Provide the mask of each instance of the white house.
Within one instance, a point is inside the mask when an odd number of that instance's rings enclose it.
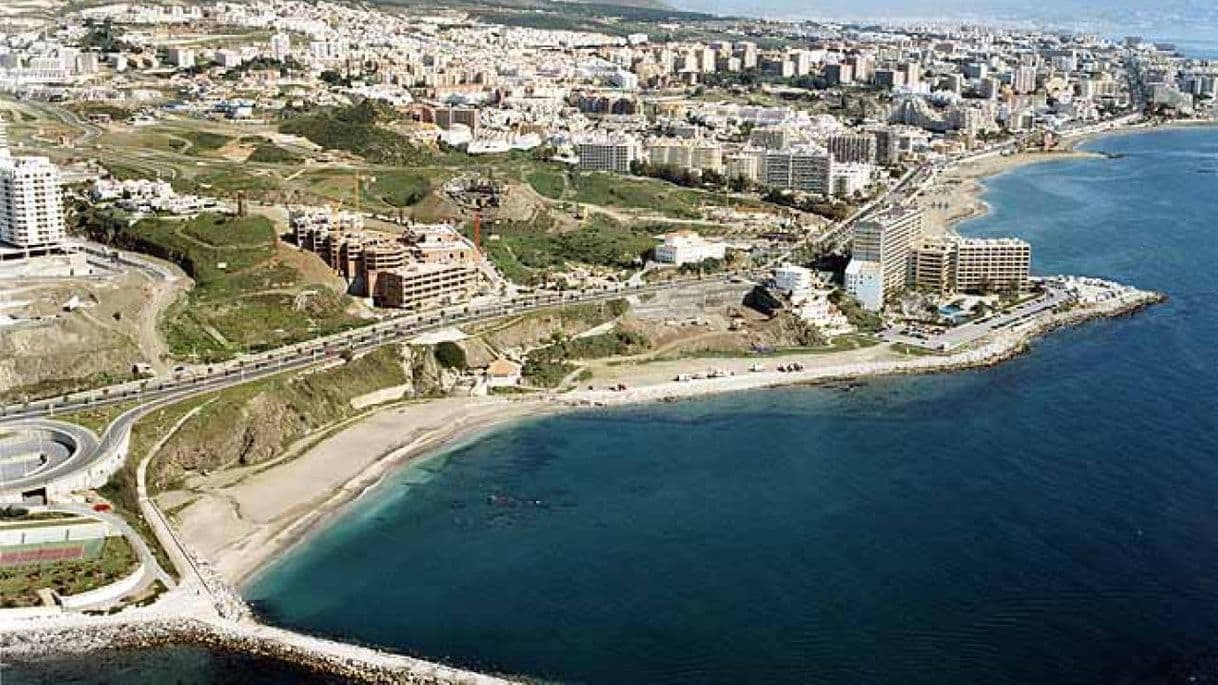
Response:
[[[774,270],[774,277],[775,289],[794,299],[807,294],[814,286],[814,277],[810,269],[794,265],[785,264]]]
[[[663,235],[661,244],[655,248],[655,260],[658,262],[677,265],[694,264],[710,259],[724,259],[726,254],[726,243],[718,240],[708,240],[694,232],[686,230]]]
[[[504,359],[496,359],[489,364],[486,372],[487,386],[491,388],[502,387],[513,387],[520,384],[522,368],[520,364]]]
[[[847,292],[857,300],[865,309],[875,312],[881,311],[884,303],[884,283],[882,266],[879,262],[856,259],[852,259],[845,272],[845,284]]]

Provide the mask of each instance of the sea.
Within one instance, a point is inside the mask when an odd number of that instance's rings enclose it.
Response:
[[[581,683],[1218,683],[1218,128],[1185,128],[1103,137],[1083,147],[1109,155],[1024,166],[985,181],[991,213],[960,226],[967,236],[1020,236],[1034,244],[1034,271],[1106,277],[1167,294],[1168,302],[1131,316],[1058,331],[1036,342],[1026,355],[991,369],[843,385],[767,390],[679,403],[588,411],[524,421],[442,452],[388,478],[329,526],[260,575],[246,593],[264,620],[294,629],[361,642],[483,671]],[[289,668],[191,648],[172,648],[8,667],[2,683],[293,682]],[[194,667],[163,670],[178,658]]]

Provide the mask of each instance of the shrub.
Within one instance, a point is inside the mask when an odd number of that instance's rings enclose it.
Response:
[[[437,360],[444,368],[455,369],[463,371],[468,368],[468,364],[465,352],[460,346],[453,342],[449,341],[444,341],[437,345],[435,351],[435,356]]]

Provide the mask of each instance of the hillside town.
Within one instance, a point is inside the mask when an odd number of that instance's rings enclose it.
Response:
[[[135,621],[153,641],[181,633],[271,654],[316,654],[330,672],[377,677],[439,672],[451,682],[480,676],[259,624],[234,589],[313,524],[382,479],[388,464],[445,443],[465,430],[530,415],[798,383],[953,370],[1000,363],[1053,328],[1133,312],[1162,296],[1100,278],[1038,272],[1035,245],[1015,235],[970,235],[957,225],[987,212],[980,180],[1025,163],[1108,158],[1075,146],[1092,136],[1133,127],[1214,122],[1218,61],[1186,57],[1169,44],[1040,30],[938,24],[893,26],[732,18],[652,8],[620,8],[607,17],[547,5],[518,12],[287,0],[209,3],[90,2],[7,16],[0,26],[0,503],[0,572],[7,573],[0,628],[73,630]],[[392,441],[335,459],[325,441],[382,411],[403,412]],[[311,469],[288,487],[273,479],[293,468]],[[36,570],[76,563],[50,582]]]
[[[92,123],[112,130],[153,131],[162,123],[228,121],[261,134],[266,123],[328,108],[380,102],[390,112],[392,140],[465,156],[472,169],[487,155],[528,154],[570,171],[652,177],[710,194],[689,216],[722,224],[719,230],[656,231],[654,248],[637,252],[638,264],[689,264],[690,257],[673,258],[675,243],[718,261],[735,252],[761,263],[790,243],[872,206],[918,167],[985,150],[1053,150],[1062,135],[1144,106],[1158,115],[1188,117],[1209,113],[1218,67],[1131,36],[1120,43],[1087,36],[962,28],[866,30],[829,24],[778,24],[706,19],[721,41],[658,40],[643,32],[617,34],[498,25],[466,12],[443,10],[424,16],[326,3],[278,1],[197,5],[101,4],[23,32],[15,21],[0,53],[0,89],[21,101],[73,104]],[[900,286],[938,292],[1027,285],[1028,247],[1015,241],[967,241],[897,230],[896,246],[857,254],[842,282],[873,312]],[[351,294],[390,307],[406,301],[378,292],[367,270],[395,272],[381,287],[400,290],[402,268],[415,271],[408,279],[431,279],[439,252],[375,238],[365,248],[328,243],[334,220],[363,235],[359,212],[350,206],[338,213],[325,204],[296,204],[290,231],[300,247],[317,253],[352,285]],[[166,178],[115,179],[102,172],[90,197],[142,215],[190,215],[226,204],[205,193],[176,193]],[[470,211],[443,217],[455,230],[427,229],[429,240],[461,245],[459,267],[437,280],[447,302],[502,288],[508,274],[474,269]],[[333,135],[285,134],[282,126],[247,158],[254,162],[265,147],[321,167],[336,162]],[[746,233],[730,230],[747,222],[758,227]]]

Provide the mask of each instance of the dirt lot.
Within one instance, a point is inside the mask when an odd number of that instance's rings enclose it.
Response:
[[[173,299],[175,289],[138,272],[130,272],[103,279],[60,279],[41,281],[0,281],[0,313],[20,322],[0,329],[0,395],[25,386],[54,384],[106,374],[125,377],[136,362],[155,362],[155,367],[164,365],[159,337],[154,334],[158,309]],[[69,313],[63,306],[75,296],[82,305]]]

